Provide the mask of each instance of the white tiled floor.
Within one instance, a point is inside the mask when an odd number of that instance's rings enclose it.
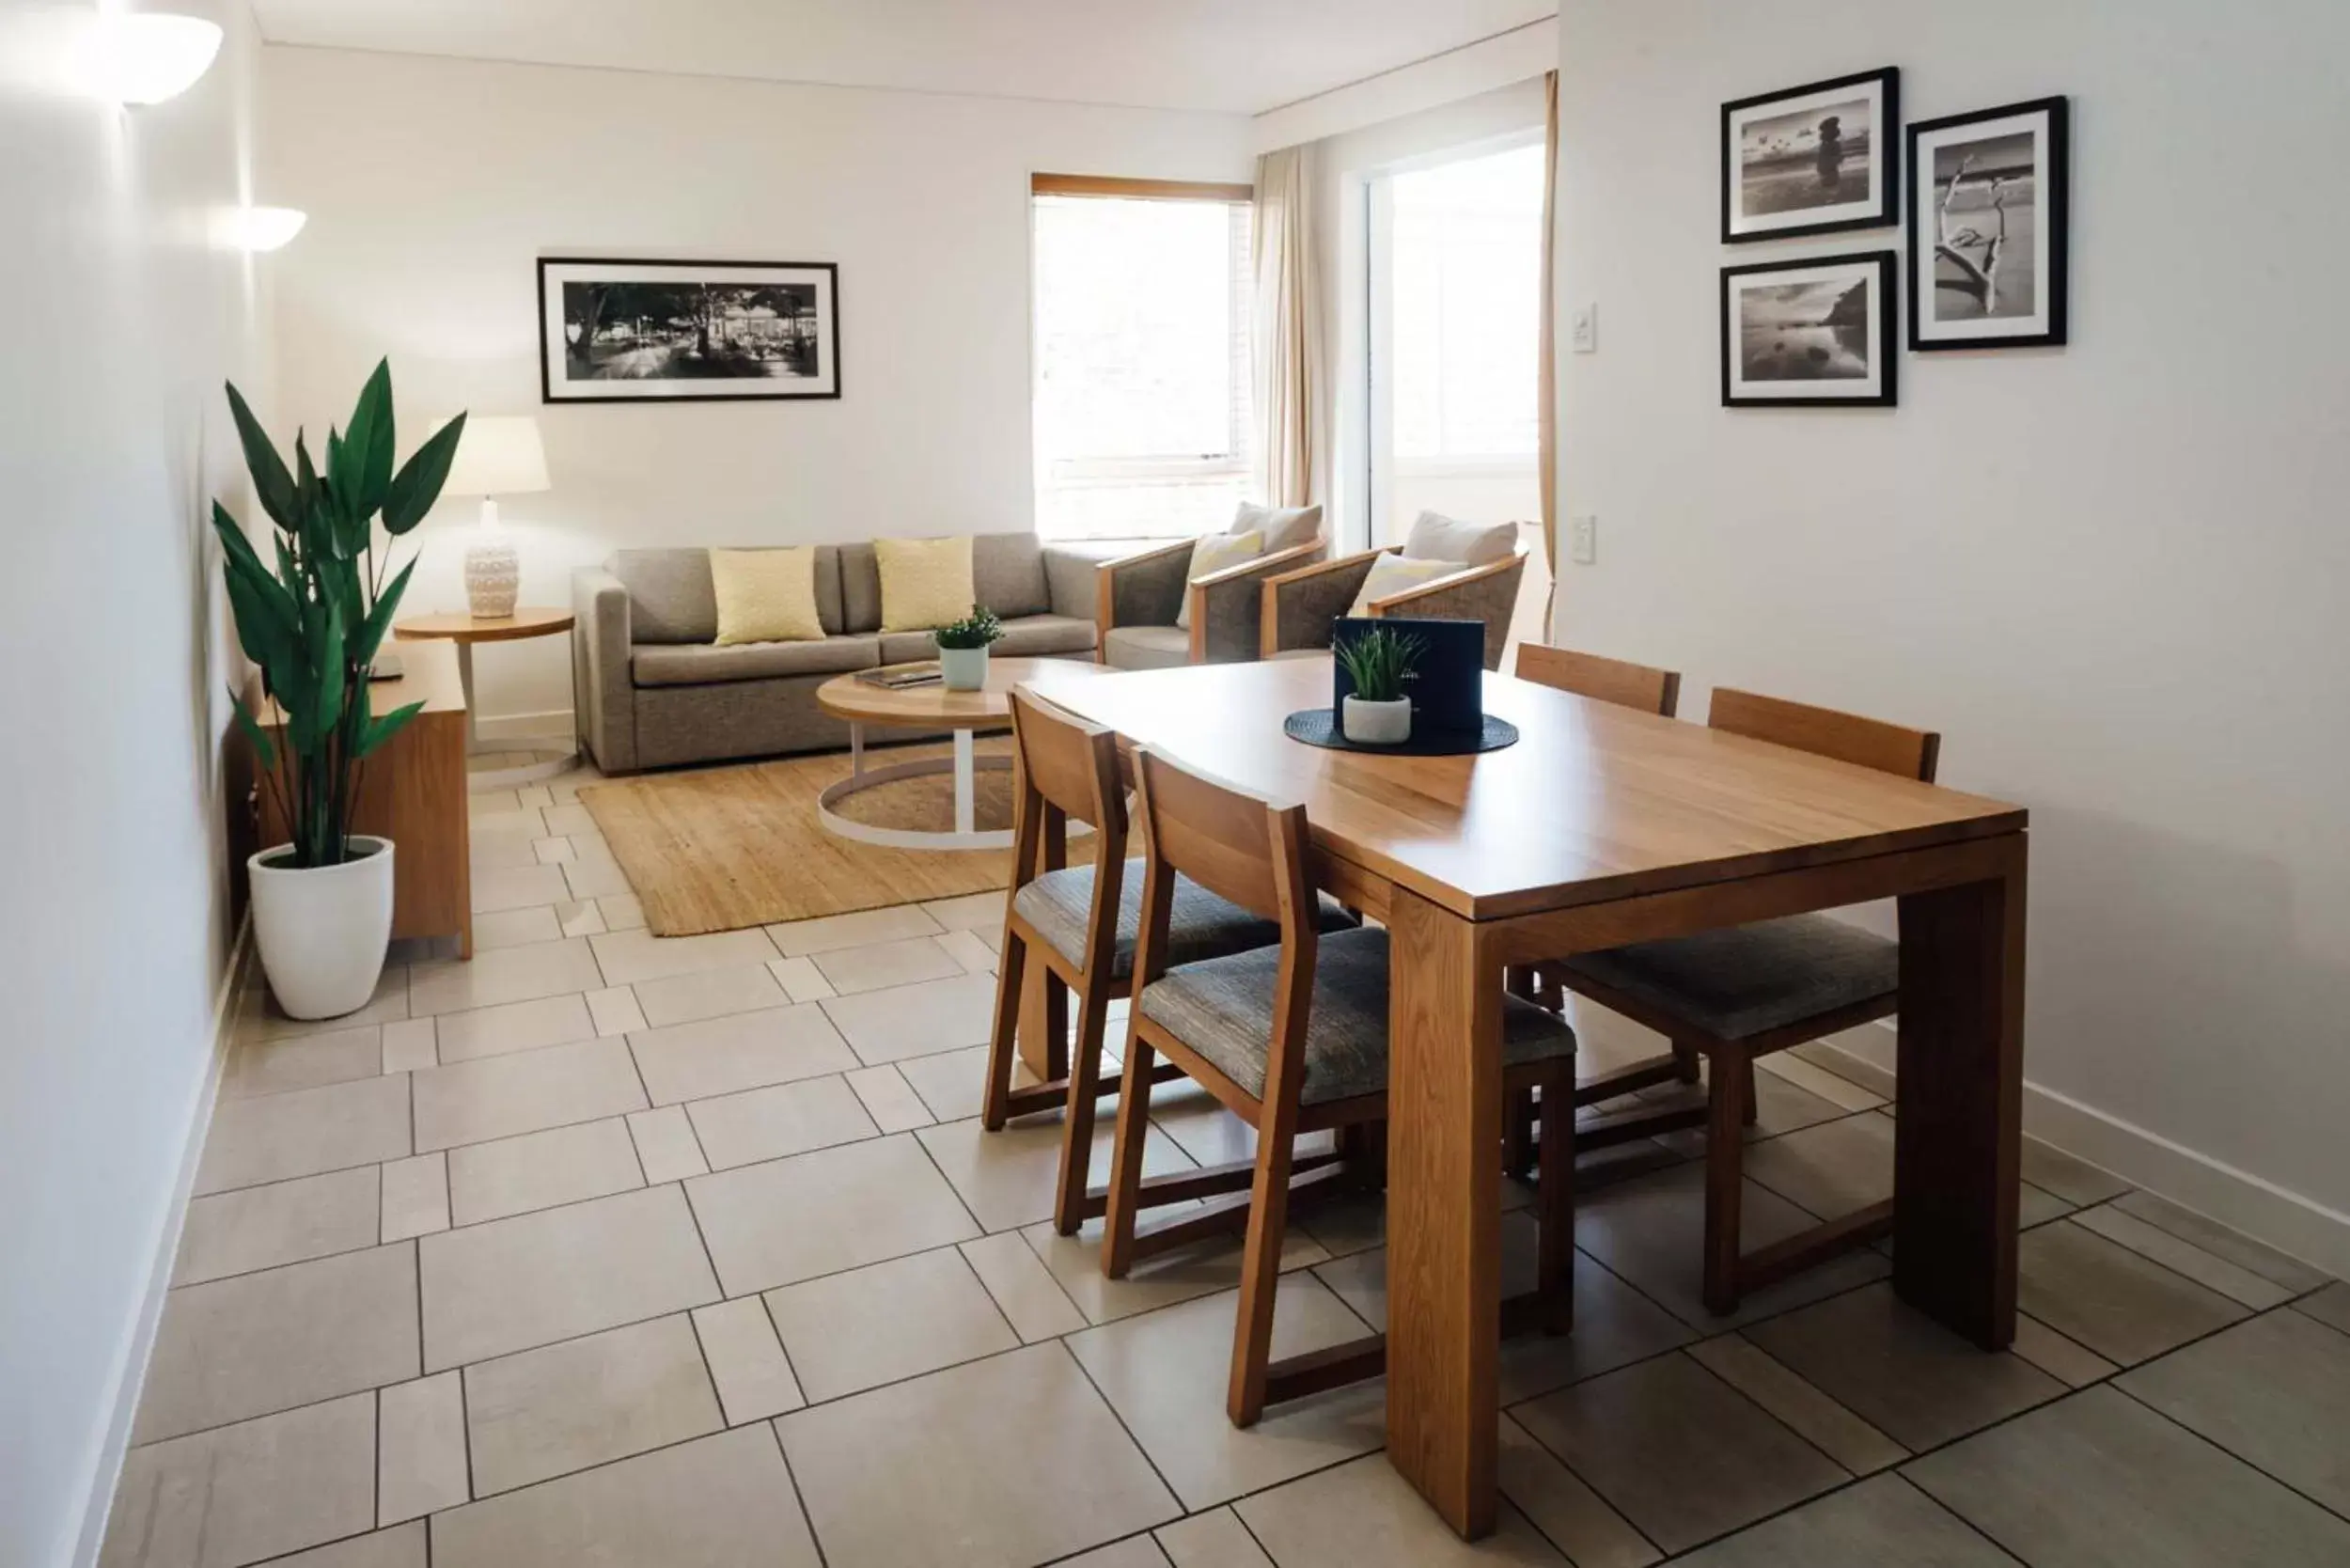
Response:
[[[1504,1346],[1500,1530],[1475,1548],[1455,1542],[1386,1464],[1379,1382],[1278,1407],[1248,1433],[1224,1419],[1237,1247],[1216,1244],[1102,1278],[1096,1225],[1065,1239],[1049,1225],[1058,1132],[1052,1117],[989,1136],[975,1121],[1002,902],[991,894],[673,942],[650,937],[571,780],[477,802],[478,958],[396,964],[364,1012],[321,1027],[258,1018],[233,1058],[203,1161],[102,1560],[105,1568],[284,1562],[305,1568],[498,1568],[1087,1564],[1090,1568],[1381,1568],[1496,1561],[1637,1568],[1679,1551],[1712,1568],[1780,1563],[2350,1562],[2350,1288],[2039,1145],[2028,1154],[2022,1330],[2013,1356],[1982,1356],[1899,1305],[1873,1251],[1799,1277],[1717,1321],[1697,1300],[1698,1137],[1612,1152],[1585,1164],[1574,1335]],[[1749,1247],[1881,1196],[1890,1180],[1889,1082],[1833,1050],[1770,1061],[1746,1205]],[[1298,1212],[1285,1255],[1276,1351],[1298,1352],[1363,1334],[1386,1313],[1379,1203],[1365,1197]],[[1157,1096],[1153,1169],[1243,1155],[1246,1131],[1197,1093]],[[1533,1224],[1506,1215],[1505,1246],[1520,1268]]]

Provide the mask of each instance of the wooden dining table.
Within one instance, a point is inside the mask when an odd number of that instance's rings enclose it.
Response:
[[[1543,959],[1884,899],[1898,900],[1900,937],[1893,1286],[1902,1298],[1987,1351],[2005,1347],[2014,1336],[2028,818],[2021,808],[1489,673],[1485,710],[1518,727],[1516,744],[1476,756],[1419,757],[1316,748],[1285,736],[1285,715],[1331,703],[1331,663],[1324,657],[1064,678],[1041,675],[1032,689],[1063,709],[1234,784],[1307,808],[1319,885],[1392,933],[1387,1212],[1387,1455],[1456,1532],[1473,1540],[1495,1528],[1498,1424],[1500,1152],[1504,1112],[1499,1030],[1505,969]]]

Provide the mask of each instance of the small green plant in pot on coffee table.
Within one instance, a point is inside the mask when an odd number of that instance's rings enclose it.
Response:
[[[1404,689],[1426,648],[1423,637],[1384,627],[1375,627],[1338,645],[1335,655],[1345,669],[1355,689],[1342,702],[1340,720],[1343,736],[1358,745],[1400,745],[1410,738],[1412,703]]]
[[[1005,635],[998,618],[983,605],[974,604],[970,616],[934,630],[933,637],[939,652],[943,683],[948,690],[974,691],[982,689],[987,682],[989,649]]]

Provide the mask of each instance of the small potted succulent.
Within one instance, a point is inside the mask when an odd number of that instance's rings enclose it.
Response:
[[[947,690],[974,691],[983,689],[987,682],[990,647],[1005,635],[998,618],[983,605],[974,604],[968,617],[933,630],[933,639],[938,649],[943,684]]]
[[[1401,745],[1410,738],[1412,703],[1405,691],[1405,682],[1412,678],[1426,643],[1418,635],[1374,626],[1356,635],[1340,641],[1334,651],[1355,688],[1341,703],[1340,727],[1346,740],[1360,745]]]

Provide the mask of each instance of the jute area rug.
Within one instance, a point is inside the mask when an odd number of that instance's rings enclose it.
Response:
[[[864,844],[831,834],[817,818],[817,795],[850,774],[845,753],[614,780],[583,788],[579,793],[642,904],[649,928],[657,937],[701,934],[1004,888],[1010,883],[1010,851],[905,851]],[[877,826],[945,830],[952,826],[952,777],[941,774],[871,788],[840,802],[839,814]],[[977,826],[1007,828],[1010,820],[1010,773],[980,772],[977,778]],[[869,768],[949,752],[936,745],[869,749]],[[979,752],[1002,752],[1009,743],[981,739]]]

